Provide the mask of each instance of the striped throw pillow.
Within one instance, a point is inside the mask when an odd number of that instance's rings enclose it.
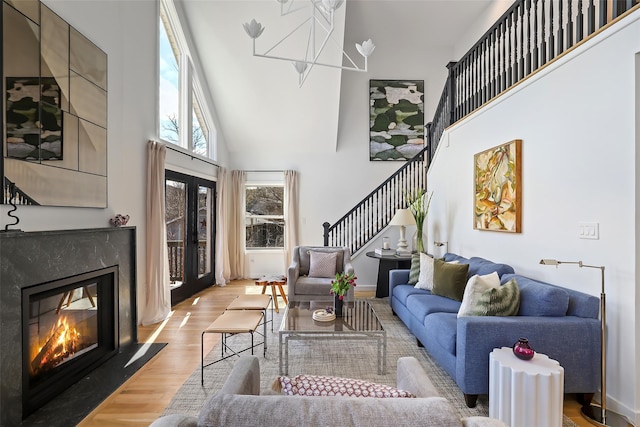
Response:
[[[414,285],[418,282],[420,271],[420,253],[414,253],[411,257],[411,264],[409,276],[408,284]]]
[[[478,299],[470,314],[474,316],[513,316],[518,314],[520,299],[520,292],[515,278],[513,278],[500,287],[486,290]]]

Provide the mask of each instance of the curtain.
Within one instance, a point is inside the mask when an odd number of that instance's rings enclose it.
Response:
[[[171,311],[171,305],[169,282],[169,274],[166,235],[165,220],[165,178],[164,174],[165,168],[166,146],[160,142],[149,141],[147,147],[147,172],[146,225],[146,269],[145,304],[141,319],[141,324],[146,325],[156,323],[165,319]]]
[[[292,254],[294,247],[298,245],[298,195],[297,172],[293,170],[287,170],[284,172],[285,182],[285,207],[284,211],[285,225],[284,267],[285,275],[292,260]]]
[[[245,181],[246,179],[244,171],[234,170],[231,174],[231,184],[229,198],[229,204],[230,210],[228,228],[229,232],[228,241],[228,246],[230,266],[230,276],[231,280],[244,278],[245,264],[244,247],[245,241],[244,237],[245,229],[245,214],[244,209]]]
[[[216,233],[215,252],[215,262],[216,284],[224,287],[231,277],[230,268],[228,236],[230,227],[228,227],[229,217],[229,207],[227,183],[227,169],[219,166],[217,174],[217,181],[216,185],[217,193]]]

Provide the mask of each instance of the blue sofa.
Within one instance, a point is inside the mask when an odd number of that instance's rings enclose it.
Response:
[[[408,284],[409,270],[392,270],[389,275],[389,299],[392,310],[416,337],[418,342],[455,381],[464,394],[467,405],[474,408],[478,394],[489,394],[489,354],[493,349],[505,346],[510,347],[521,337],[526,337],[534,349],[558,361],[565,371],[565,393],[577,393],[582,401],[588,403],[598,389],[600,378],[600,360],[601,324],[598,318],[599,310],[599,298],[580,292],[560,287],[515,274],[513,268],[505,264],[499,264],[479,257],[465,258],[455,254],[447,253],[443,260],[469,264],[468,278],[475,274],[482,275],[497,271],[503,285],[512,278],[516,279],[520,293],[519,315],[505,317],[491,316],[457,317],[460,302],[436,295]]]

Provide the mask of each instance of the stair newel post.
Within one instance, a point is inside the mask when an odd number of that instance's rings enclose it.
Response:
[[[324,222],[323,225],[324,232],[323,233],[323,245],[325,246],[329,246],[329,231],[330,225],[328,222]]]
[[[426,155],[427,153],[426,160],[426,166],[428,167],[430,164],[434,153],[433,152],[435,148],[434,147],[432,141],[432,126],[433,124],[434,123],[430,122],[425,125],[426,146],[427,148]]]
[[[444,116],[448,117],[448,121],[445,126],[445,127],[455,122],[455,104],[456,106],[455,97],[456,88],[455,75],[455,66],[458,62],[452,61],[447,64],[446,68],[448,69],[448,80],[447,78],[448,95],[450,100],[449,107],[449,112]]]

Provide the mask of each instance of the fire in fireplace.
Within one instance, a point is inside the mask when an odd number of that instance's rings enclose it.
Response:
[[[28,415],[112,356],[117,350],[117,283],[118,271],[117,267],[112,267],[23,289],[23,418]]]

